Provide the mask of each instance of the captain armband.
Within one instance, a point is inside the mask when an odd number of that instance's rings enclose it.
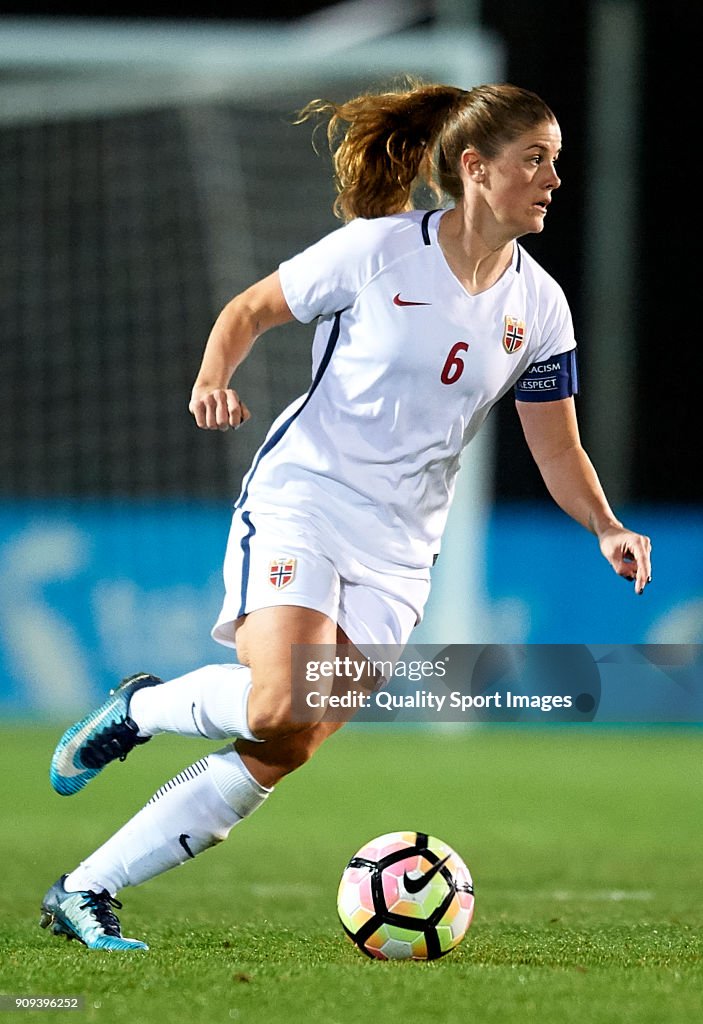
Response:
[[[514,400],[524,402],[543,402],[564,399],[578,393],[578,376],[576,350],[572,349],[568,352],[556,355],[547,360],[532,364],[514,385]]]

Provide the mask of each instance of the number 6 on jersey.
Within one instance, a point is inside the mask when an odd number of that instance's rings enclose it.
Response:
[[[441,382],[446,385],[452,384],[458,380],[462,374],[464,369],[464,361],[458,353],[465,352],[469,349],[469,343],[463,342],[457,342],[451,349],[445,362],[441,375]]]

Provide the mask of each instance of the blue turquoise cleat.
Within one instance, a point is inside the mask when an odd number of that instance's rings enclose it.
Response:
[[[124,760],[129,752],[137,745],[146,743],[151,737],[139,737],[138,726],[128,714],[131,697],[138,690],[144,687],[163,684],[163,680],[146,673],[140,673],[124,679],[111,693],[108,700],[82,720],[72,726],[64,733],[55,750],[50,767],[50,781],[54,789],[61,795],[71,795],[81,790],[108,764],[115,759]]]
[[[64,887],[64,881],[67,876],[63,875],[46,893],[41,906],[40,926],[47,929],[50,925],[54,935],[66,935],[68,940],[76,939],[89,948],[112,951],[133,950],[148,950],[148,945],[141,940],[122,937],[119,921],[112,910],[113,906],[121,910],[122,904],[105,890],[99,893],[91,891],[67,892]]]

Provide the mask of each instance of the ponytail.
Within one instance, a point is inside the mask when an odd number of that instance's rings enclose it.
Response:
[[[315,117],[328,119],[327,138],[333,158],[337,196],[333,208],[336,215],[346,222],[357,217],[374,218],[411,209],[413,192],[423,182],[438,192],[432,176],[431,155],[441,130],[448,116],[466,94],[463,90],[450,86],[413,84],[407,91],[362,95],[340,104],[315,99],[301,110],[296,124]]]
[[[313,100],[299,112],[297,125],[311,118],[327,119],[327,139],[333,159],[337,195],[333,210],[345,222],[357,217],[376,218],[413,209],[413,196],[418,186],[427,184],[440,201],[444,193],[459,202],[464,192],[459,170],[461,154],[470,145],[490,159],[519,134],[545,121],[557,121],[549,107],[532,92],[507,84],[480,86],[468,91],[448,85],[426,84],[410,78],[406,90],[362,95],[339,104],[319,99]]]

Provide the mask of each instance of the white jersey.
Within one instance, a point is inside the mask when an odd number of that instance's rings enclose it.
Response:
[[[245,479],[237,508],[250,513],[291,508],[328,521],[365,565],[400,573],[429,566],[438,553],[463,449],[476,433],[492,406],[534,365],[576,348],[571,317],[562,289],[516,242],[511,266],[492,287],[476,296],[469,294],[448,266],[436,236],[442,211],[415,211],[372,220],[356,219],[280,265],[281,288],[296,320],[306,323],[318,318],[313,345],[312,386],[275,420]]]

